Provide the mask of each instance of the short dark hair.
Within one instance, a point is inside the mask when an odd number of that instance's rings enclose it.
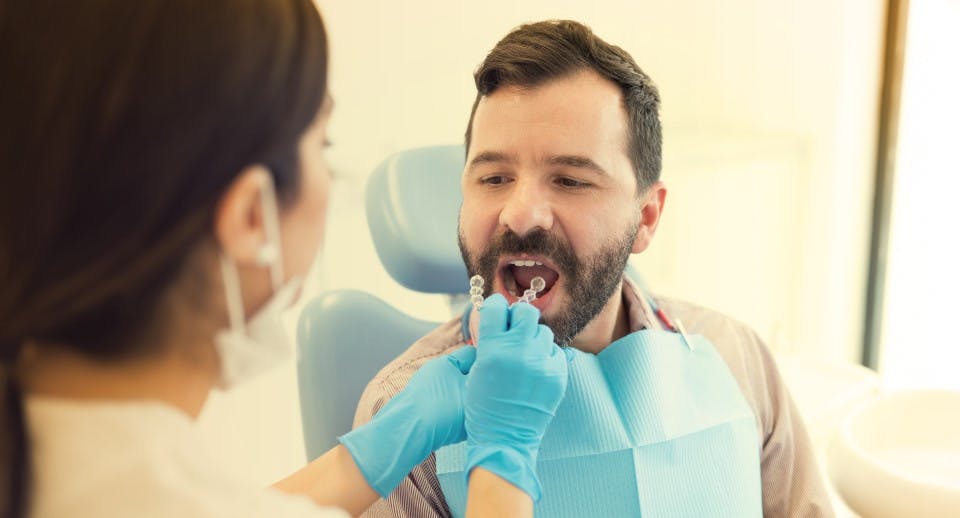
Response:
[[[628,154],[633,165],[639,189],[643,189],[659,180],[661,169],[662,132],[659,117],[659,94],[651,79],[640,68],[632,57],[620,47],[608,43],[596,36],[590,28],[578,22],[567,20],[550,20],[519,26],[499,41],[483,61],[474,75],[477,92],[465,135],[466,148],[469,152],[474,116],[480,100],[503,86],[535,87],[580,71],[591,69],[621,87],[624,98],[624,106],[628,115]]]

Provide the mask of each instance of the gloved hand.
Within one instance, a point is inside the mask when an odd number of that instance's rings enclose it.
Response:
[[[431,360],[415,373],[404,390],[391,399],[368,423],[338,438],[339,442],[347,448],[369,484],[382,497],[386,498],[412,469],[421,463],[434,451],[446,445],[462,441],[466,438],[464,426],[464,400],[466,376],[474,362],[477,349],[467,345],[448,355]]]
[[[526,492],[536,501],[541,497],[540,485],[535,471],[536,459],[542,437],[565,393],[568,379],[568,353],[553,343],[553,333],[548,327],[538,324],[540,312],[530,304],[518,303],[509,309],[505,299],[497,294],[487,299],[480,311],[479,334],[476,359],[467,380],[465,422],[468,445],[466,474],[476,467],[483,467]]]

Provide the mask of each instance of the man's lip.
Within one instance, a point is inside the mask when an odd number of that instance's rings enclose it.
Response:
[[[558,267],[548,258],[540,255],[522,254],[516,255],[503,255],[498,262],[497,269],[497,274],[501,271],[513,261],[523,260],[526,261],[530,261],[530,260],[542,263],[546,267],[552,270],[562,277],[562,273]]]

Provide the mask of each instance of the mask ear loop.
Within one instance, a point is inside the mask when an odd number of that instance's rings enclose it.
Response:
[[[269,265],[272,285],[275,292],[280,289],[284,282],[284,274],[280,251],[280,241],[279,214],[276,194],[273,177],[268,173],[262,182],[261,196],[265,231],[267,242],[261,249],[258,255],[258,263],[265,265]]]
[[[244,313],[240,288],[238,271],[232,259],[221,253],[220,258],[221,270],[225,291],[226,301],[231,330],[235,332],[245,333]]]

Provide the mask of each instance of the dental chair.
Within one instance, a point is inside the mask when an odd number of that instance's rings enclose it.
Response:
[[[442,323],[414,319],[369,293],[353,290],[340,290],[322,293],[305,307],[298,322],[298,380],[304,437],[308,459],[314,459],[336,444],[336,438],[351,429],[356,407],[364,388],[377,372],[419,338]],[[368,181],[365,203],[368,223],[378,256],[388,273],[402,286],[419,292],[451,295],[453,307],[466,301],[467,275],[456,242],[458,212],[461,203],[460,178],[464,162],[464,148],[458,145],[412,149],[389,157],[374,171]]]

